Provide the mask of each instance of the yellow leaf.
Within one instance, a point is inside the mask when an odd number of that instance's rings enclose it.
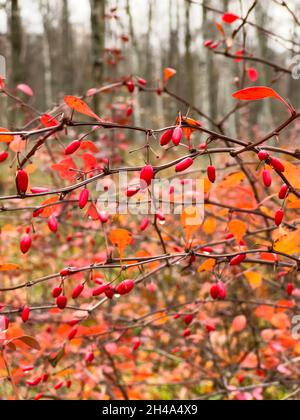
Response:
[[[255,272],[246,272],[244,274],[249,283],[252,288],[252,289],[256,289],[260,287],[261,287],[263,278],[262,275],[262,274]]]
[[[198,272],[200,273],[210,271],[214,268],[216,264],[216,260],[212,259],[207,259],[207,260],[203,262],[201,266],[198,268]]]
[[[239,220],[236,219],[231,221],[228,226],[229,232],[233,234],[234,235],[237,242],[240,243],[247,231],[247,225],[243,221]]]
[[[296,231],[285,234],[281,237],[277,239],[275,243],[274,250],[280,252],[290,255],[299,253],[300,251],[300,229],[299,227]]]

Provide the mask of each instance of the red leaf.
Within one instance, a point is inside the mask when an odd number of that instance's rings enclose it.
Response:
[[[44,115],[40,117],[40,120],[43,125],[47,128],[51,127],[55,127],[55,126],[59,125],[59,123],[54,117],[49,114],[44,114]]]
[[[231,24],[235,22],[235,21],[239,19],[239,16],[236,15],[231,13],[225,13],[222,17],[223,22],[228,23],[226,24]]]
[[[52,169],[59,172],[60,177],[67,180],[74,181],[76,176],[76,174],[74,171],[70,171],[70,169],[75,169],[77,168],[75,163],[72,158],[67,158],[56,164],[52,166]]]
[[[291,112],[291,108],[287,102],[275,91],[271,88],[262,86],[255,86],[257,87],[252,87],[248,88],[235,92],[232,96],[236,99],[246,101],[252,101],[261,100],[267,98],[274,98],[279,100],[285,104],[289,109]]]

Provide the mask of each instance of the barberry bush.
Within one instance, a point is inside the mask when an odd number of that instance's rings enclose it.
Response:
[[[232,83],[231,108],[223,109],[223,117],[217,120],[171,89],[178,75],[172,67],[162,69],[160,81],[146,80],[141,75],[129,74],[83,93],[66,95],[53,109],[40,111],[33,106],[34,92],[28,85],[10,86],[9,81],[1,80],[1,100],[7,100],[9,109],[18,119],[0,130],[0,277],[0,399],[231,399],[242,400],[287,399],[299,396],[299,322],[300,180],[298,138],[300,114],[288,98],[280,83],[281,78],[292,77],[292,69],[257,56],[245,44],[249,21],[257,2],[243,16],[212,10],[215,16],[214,39],[204,39],[204,46],[212,56],[222,55],[236,66],[237,79]],[[139,126],[134,122],[139,95],[156,95],[160,100],[173,101],[178,111],[169,117],[166,126]],[[249,122],[256,104],[274,100],[276,126],[260,123],[253,128]],[[263,68],[271,69],[274,77],[266,85],[259,84]],[[113,102],[122,99],[117,112],[111,112]],[[234,117],[241,123],[235,131],[232,122]],[[128,202],[128,211],[122,211],[123,202]],[[147,211],[134,212],[143,204]],[[156,121],[148,108],[149,120]],[[116,205],[107,209],[107,200]],[[264,28],[257,27],[266,36]]]

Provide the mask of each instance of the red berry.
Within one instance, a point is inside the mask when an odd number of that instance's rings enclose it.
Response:
[[[68,335],[68,340],[70,341],[74,339],[78,332],[78,328],[73,328]]]
[[[68,301],[66,296],[62,295],[57,298],[56,303],[59,309],[64,310],[66,308],[67,304]]]
[[[247,256],[246,254],[243,254],[239,255],[231,259],[230,264],[230,266],[237,266],[239,265],[246,260]]]
[[[28,175],[26,171],[22,169],[19,169],[16,176],[16,185],[18,193],[22,195],[26,193],[28,188],[29,180]]]
[[[138,78],[138,84],[142,86],[146,86],[147,85],[147,81],[146,80],[142,78]]]
[[[275,158],[271,158],[270,160],[270,164],[273,168],[274,169],[279,172],[281,173],[285,172],[285,168],[281,161],[279,159]]]
[[[205,247],[200,250],[205,253],[209,253],[209,254],[214,252],[213,248],[207,247]]]
[[[36,188],[31,188],[31,190],[30,190],[32,194],[41,194],[49,192],[49,190],[50,189],[46,188],[34,187]]]
[[[65,268],[61,270],[60,275],[62,277],[66,277],[70,275],[70,270],[69,268]]]
[[[184,317],[184,322],[186,325],[190,325],[192,322],[194,318],[194,315],[193,314],[189,314]]]
[[[131,198],[137,194],[140,190],[140,188],[134,187],[130,188],[128,188],[126,194],[128,198]]]
[[[29,380],[25,383],[30,387],[34,387],[38,385],[40,385],[38,384],[42,381],[42,377],[39,377],[34,380]]]
[[[126,83],[129,93],[133,93],[135,89],[135,85],[133,81],[134,80],[130,80]]]
[[[143,232],[148,228],[149,224],[149,219],[147,218],[145,218],[142,222],[140,226],[140,230]]]
[[[150,186],[152,181],[154,178],[155,174],[154,169],[151,165],[146,165],[142,170],[140,174],[141,186],[141,188],[145,188],[145,186]]]
[[[63,289],[60,287],[56,287],[52,290],[52,294],[53,298],[58,298],[62,293]]]
[[[210,294],[213,300],[217,300],[219,296],[219,289],[217,285],[216,284],[212,286],[210,292]]]
[[[280,226],[282,224],[284,216],[284,211],[281,209],[279,210],[275,213],[275,218],[274,218],[276,226]]]
[[[181,126],[177,126],[173,132],[172,137],[172,141],[175,146],[178,146],[180,143],[182,139],[183,133],[182,127]]]
[[[213,40],[211,39],[207,39],[209,40],[204,41],[204,47],[208,48],[213,44]]]
[[[43,394],[41,393],[39,393],[34,397],[34,401],[38,401],[42,399],[43,398]]]
[[[84,209],[88,202],[89,198],[89,190],[85,188],[85,189],[81,191],[79,199],[79,205],[80,209]]]
[[[65,150],[65,155],[71,155],[77,151],[80,147],[81,146],[81,142],[79,140],[75,140],[68,145]]]
[[[216,168],[214,166],[210,166],[207,168],[207,172],[208,178],[211,183],[215,183],[216,179]]]
[[[132,116],[133,112],[133,107],[131,106],[130,105],[127,109],[126,115],[128,118]]]
[[[120,295],[125,295],[130,293],[133,289],[135,285],[134,281],[130,279],[128,279],[119,284],[116,288],[116,293]]]
[[[115,292],[114,288],[111,286],[110,286],[106,289],[105,293],[106,297],[110,300],[112,300],[114,296]]]
[[[263,173],[263,181],[265,186],[269,188],[270,186],[271,188],[272,183],[272,179],[270,171],[266,170],[264,170]]]
[[[84,289],[84,285],[82,284],[78,284],[80,285],[77,285],[74,289],[72,293],[72,297],[73,299],[77,299],[82,293]]]
[[[55,215],[51,215],[48,220],[48,226],[51,232],[56,233],[58,230],[58,223],[57,219]]]
[[[4,316],[5,317],[0,317],[0,331],[1,333],[3,329],[5,331],[8,330],[9,326],[9,324],[10,322],[8,317]]]
[[[166,217],[163,211],[162,210],[158,210],[156,213],[156,217],[160,222],[164,223],[166,221]]]
[[[227,292],[225,284],[223,282],[219,282],[217,283],[218,293],[218,298],[222,300],[226,299],[227,295]]]
[[[188,338],[191,334],[191,329],[187,328],[189,329],[185,329],[183,333],[183,337]]]
[[[209,334],[216,331],[216,329],[215,325],[211,324],[207,324],[206,326],[206,330]]]
[[[295,289],[294,285],[292,284],[288,284],[287,287],[287,294],[290,296],[292,296]]]
[[[62,388],[64,384],[64,383],[65,382],[61,381],[57,383],[54,387],[55,390],[58,390]]]
[[[286,199],[287,196],[289,192],[289,189],[288,185],[284,184],[281,188],[278,195],[279,199],[283,200]]]
[[[194,161],[192,158],[187,158],[178,164],[175,169],[177,173],[178,172],[182,172],[184,171],[193,165]]]
[[[262,161],[266,161],[269,157],[269,153],[267,151],[261,150],[258,154],[258,156],[261,162]]]
[[[91,353],[86,354],[85,359],[86,364],[89,365],[93,362],[95,357],[93,352],[89,352]]]
[[[102,285],[92,291],[94,292],[91,294],[95,297],[100,295],[106,292],[107,288],[108,290],[109,285],[105,284],[106,285]]]
[[[20,244],[20,249],[23,254],[27,254],[30,249],[32,244],[32,239],[30,235],[28,234],[24,234],[21,239]]]
[[[164,135],[162,135],[160,140],[160,144],[162,147],[168,145],[172,140],[173,134],[173,130],[167,130],[167,131],[162,134]]]
[[[29,320],[30,312],[30,308],[27,306],[25,306],[22,311],[21,317],[23,322],[25,323]]]
[[[1,152],[0,155],[0,163],[5,162],[9,155],[8,152],[4,151],[5,152]]]

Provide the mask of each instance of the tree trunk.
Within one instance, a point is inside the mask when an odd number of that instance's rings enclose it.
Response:
[[[90,0],[91,8],[91,18],[92,40],[92,77],[94,85],[93,87],[99,87],[103,85],[104,77],[104,65],[105,43],[105,30],[106,26],[105,21],[105,0]],[[100,112],[100,98],[98,94],[94,98],[94,104],[96,112]]]
[[[73,44],[72,29],[70,24],[69,13],[69,7],[68,0],[63,0],[62,11],[62,64],[63,67],[62,72],[62,85],[63,91],[69,93],[73,93],[74,86],[73,60]]]

